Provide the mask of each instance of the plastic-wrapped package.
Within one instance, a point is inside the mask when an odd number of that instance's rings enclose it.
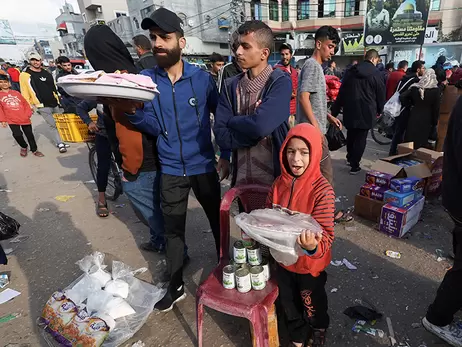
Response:
[[[132,276],[132,269],[127,265],[122,262],[118,261],[113,261],[112,268],[112,280],[106,284],[105,291],[115,296],[122,297],[120,298],[127,299],[129,291],[129,287],[128,283],[121,278],[128,276]]]
[[[88,298],[90,294],[101,289],[99,281],[92,278],[86,274],[85,274],[80,281],[71,288],[64,291],[64,294],[70,299],[77,305],[79,305]]]
[[[100,252],[96,251],[91,255],[86,256],[82,259],[76,262],[76,263],[84,273],[85,273],[91,278],[99,283],[101,288],[104,288],[107,283],[111,280],[111,274],[104,270],[107,267],[104,263],[104,254]]]
[[[311,215],[300,213],[290,214],[282,210],[274,209],[258,209],[248,213],[241,213],[235,217],[236,224],[250,237],[260,243],[269,247],[272,255],[276,261],[288,266],[296,263],[299,256],[303,254],[301,247],[297,244],[296,240],[301,233],[306,230],[316,233],[322,233],[322,228]]]

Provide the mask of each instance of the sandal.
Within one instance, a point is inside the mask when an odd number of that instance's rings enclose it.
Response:
[[[97,215],[102,218],[108,217],[109,215],[109,211],[107,205],[107,203],[105,204],[98,202],[97,209]]]
[[[21,148],[20,151],[20,156],[22,157],[26,157],[28,153],[28,152],[27,148]]]
[[[334,217],[334,223],[336,224],[341,223],[345,223],[353,221],[353,217],[351,215],[352,211],[350,210],[345,211],[341,210],[339,210],[335,212]]]
[[[34,151],[36,152],[32,152],[34,156],[39,157],[44,157],[44,154],[43,153],[39,151]]]

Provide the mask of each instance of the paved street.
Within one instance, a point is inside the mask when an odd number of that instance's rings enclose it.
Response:
[[[0,192],[0,210],[17,219],[22,225],[20,233],[30,237],[19,243],[2,242],[3,248],[14,248],[9,258],[9,265],[0,270],[11,271],[10,288],[20,291],[21,295],[8,303],[0,305],[0,316],[12,313],[21,313],[20,317],[7,323],[0,323],[0,346],[38,346],[45,345],[35,324],[43,306],[53,291],[65,287],[78,276],[80,271],[74,262],[96,250],[104,252],[108,260],[119,259],[135,268],[146,266],[150,270],[140,277],[149,282],[164,270],[163,256],[140,251],[136,245],[148,240],[148,229],[138,221],[124,195],[115,203],[110,203],[112,214],[106,220],[96,216],[94,201],[96,185],[83,183],[92,179],[88,164],[88,150],[85,144],[73,144],[67,153],[62,155],[49,143],[47,128],[38,116],[34,116],[33,122],[40,149],[47,157],[39,159],[31,155],[22,159],[8,129],[0,129],[0,188],[9,189],[10,193]],[[419,323],[433,297],[449,263],[445,260],[437,263],[435,249],[442,249],[445,254],[451,249],[451,223],[438,202],[426,204],[422,219],[406,239],[393,239],[376,231],[375,224],[356,218],[354,222],[336,227],[336,238],[333,248],[333,259],[338,260],[345,258],[357,266],[358,270],[329,266],[327,287],[331,317],[328,346],[343,347],[389,346],[388,339],[353,333],[351,329],[355,322],[342,313],[347,307],[356,305],[358,300],[369,301],[386,317],[390,317],[398,340],[412,346],[443,347],[447,345],[420,327],[413,327],[412,323]],[[191,198],[189,203],[187,240],[192,261],[184,273],[188,298],[167,314],[153,313],[145,325],[130,342],[141,340],[148,346],[192,346],[196,345],[195,310],[195,294],[197,286],[211,271],[215,261],[213,241],[205,215],[196,200]],[[205,321],[205,346],[250,346],[248,322],[208,310]],[[336,192],[346,207],[353,205],[355,195],[364,180],[364,174],[349,176],[344,151],[333,153]],[[371,161],[387,155],[388,148],[379,146],[370,139],[363,163],[364,168],[370,166]],[[398,260],[384,256],[385,249],[402,252],[402,258]],[[55,201],[54,196],[71,195],[76,196],[66,202]],[[375,327],[388,333],[386,322],[382,318]]]

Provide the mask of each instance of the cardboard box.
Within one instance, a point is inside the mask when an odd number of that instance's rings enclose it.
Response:
[[[387,190],[387,188],[385,187],[381,187],[374,185],[365,183],[360,189],[360,195],[376,200],[383,201],[384,199],[384,194]]]
[[[424,189],[425,185],[425,183],[424,179],[419,178],[415,177],[410,177],[406,178],[396,178],[391,180],[390,187],[391,190],[401,193],[405,193],[413,191],[419,191],[422,193]]]
[[[382,201],[374,200],[358,194],[355,198],[355,202],[354,213],[357,215],[373,222],[379,222],[382,208],[386,204]]]
[[[421,197],[420,199],[412,202],[402,207],[396,207],[389,204],[384,205],[382,209],[380,220],[379,230],[387,234],[400,238],[404,236],[418,221],[424,206],[425,198]]]
[[[366,183],[369,184],[381,187],[389,188],[390,183],[393,176],[389,174],[372,170],[366,173]]]
[[[405,193],[399,193],[392,190],[387,190],[385,193],[384,198],[384,202],[388,204],[390,204],[397,207],[402,207],[410,203],[415,200],[415,194],[413,191]]]
[[[402,167],[393,163],[396,158],[424,160],[424,159],[417,157],[420,155],[416,152],[411,152],[413,153],[404,154],[383,158],[374,162],[371,168],[373,170],[389,174],[393,176],[393,178],[400,178],[415,177],[423,179],[431,176],[431,172],[426,162],[425,161],[417,165],[406,167]]]

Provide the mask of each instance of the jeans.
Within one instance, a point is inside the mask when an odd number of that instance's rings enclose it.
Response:
[[[353,128],[347,130],[347,159],[350,164],[352,169],[356,169],[360,167],[360,162],[364,153],[366,146],[367,142],[367,138],[369,130],[367,129],[357,129]]]
[[[453,320],[455,315],[462,307],[462,227],[462,223],[458,222],[454,219],[455,225],[453,232],[453,249],[455,257],[453,267],[447,271],[444,278],[437,291],[436,297],[434,301],[428,309],[426,317],[429,322],[440,327],[450,324]]]
[[[25,140],[24,141],[23,132],[26,137],[29,143],[30,149],[33,153],[37,151],[37,146],[34,135],[32,129],[32,125],[20,125],[10,124],[9,126],[12,132],[12,134],[14,138],[21,148],[27,148],[28,146]]]
[[[159,248],[165,248],[165,240],[164,221],[160,203],[160,185],[161,175],[160,171],[150,171],[148,172],[140,172],[138,178],[134,181],[127,181],[122,178],[123,189],[124,193],[137,210],[139,211],[146,221],[150,229],[150,242]]]
[[[37,111],[43,118],[50,128],[52,135],[54,138],[55,144],[57,145],[63,142],[56,127],[56,123],[53,117],[53,113],[60,113],[60,111],[59,107],[42,107],[37,109]]]
[[[111,166],[112,152],[111,146],[107,137],[96,134],[95,139],[95,145],[97,158],[98,162],[97,171],[97,182],[98,192],[106,192],[108,181],[108,177],[110,170]]]

